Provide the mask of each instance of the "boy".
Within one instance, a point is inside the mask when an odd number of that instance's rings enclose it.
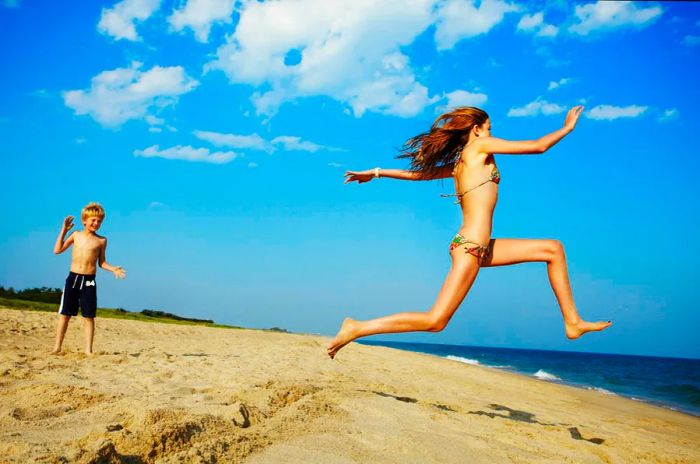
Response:
[[[83,231],[75,231],[65,240],[65,235],[73,226],[73,216],[66,217],[54,247],[54,254],[60,254],[73,245],[71,267],[65,286],[59,310],[59,317],[53,354],[61,353],[62,344],[71,316],[77,316],[79,306],[84,319],[85,341],[85,353],[91,356],[94,333],[94,321],[97,305],[95,276],[96,272],[96,262],[102,268],[113,273],[116,278],[124,278],[126,274],[121,267],[108,264],[105,257],[107,242],[106,238],[96,234],[105,216],[104,208],[98,203],[90,203],[82,209],[81,218],[84,227]]]

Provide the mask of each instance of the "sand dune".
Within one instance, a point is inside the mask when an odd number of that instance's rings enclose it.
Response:
[[[55,314],[0,309],[0,462],[53,462],[210,463],[214,462],[435,463],[563,463],[700,463],[700,418],[601,393],[570,388],[493,369],[379,347],[350,345],[332,362],[324,356],[324,338],[244,330],[229,330],[98,318],[95,345],[97,355],[89,359],[81,353],[82,329],[79,319],[73,320],[66,337],[64,356],[49,356],[55,325]]]

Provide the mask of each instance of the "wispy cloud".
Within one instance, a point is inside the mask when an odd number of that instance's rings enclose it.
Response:
[[[305,140],[297,136],[284,135],[276,137],[269,141],[265,139],[256,133],[248,135],[240,135],[197,130],[192,133],[198,138],[209,142],[218,147],[226,147],[240,149],[249,149],[271,153],[280,148],[287,151],[300,151],[315,152],[324,150],[327,151],[340,151],[339,149],[318,144]]]
[[[176,103],[179,96],[192,90],[198,85],[197,81],[189,77],[181,66],[165,67],[155,66],[147,71],[140,71],[141,63],[135,62],[131,67],[105,71],[93,77],[90,89],[67,91],[63,93],[64,103],[75,111],[76,115],[89,115],[103,125],[115,127],[131,119],[145,118],[150,107],[155,106],[161,108]]]
[[[193,162],[201,162],[217,164],[223,164],[228,163],[240,156],[232,151],[220,152],[211,152],[206,148],[195,148],[191,146],[175,146],[161,150],[159,145],[154,145],[142,150],[135,150],[134,155],[138,157],[146,157],[144,158],[158,157],[171,160],[181,160]]]
[[[300,137],[292,136],[277,136],[270,142],[276,146],[281,146],[284,150],[291,151],[299,151],[316,152],[320,150],[329,150],[330,148],[319,145],[309,141],[303,141]]]
[[[640,3],[629,1],[599,1],[576,6],[574,13],[576,18],[574,23],[568,29],[571,33],[583,36],[596,32],[609,31],[624,27],[644,27],[656,21],[663,14],[663,9],[657,5],[639,7]]]
[[[613,120],[621,118],[633,118],[641,116],[647,109],[647,106],[631,105],[624,107],[620,107],[609,105],[598,105],[587,112],[586,115],[589,119],[600,120]]]
[[[553,90],[563,86],[572,82],[574,80],[571,78],[562,78],[557,81],[550,81],[549,85],[548,86],[548,90]]]
[[[125,40],[136,41],[140,38],[136,32],[135,23],[144,21],[150,17],[160,6],[161,0],[124,0],[114,5],[112,8],[103,8],[98,26],[98,30],[103,34],[111,36],[116,40],[127,39]]]
[[[544,16],[543,12],[539,12],[532,14],[526,14],[521,18],[516,27],[517,30],[532,33],[537,37],[554,37],[559,33],[559,28],[553,25],[544,23]]]
[[[2,0],[2,5],[7,8],[14,9],[19,8],[20,6],[21,1],[19,0]]]
[[[674,120],[678,118],[679,116],[679,111],[675,108],[664,110],[662,114],[658,116],[657,121],[660,122],[669,122]]]
[[[436,111],[441,112],[447,110],[445,109],[465,106],[470,106],[479,107],[484,105],[488,99],[487,95],[483,93],[471,92],[464,90],[458,90],[444,94],[443,99],[446,99],[446,105],[436,108]]]
[[[211,28],[214,23],[228,24],[232,22],[232,15],[235,3],[235,0],[187,0],[187,2],[178,9],[174,10],[172,14],[168,19],[172,29],[176,31],[181,31],[186,28],[191,29],[194,33],[195,38],[200,42],[207,42]]]
[[[511,108],[506,115],[512,117],[526,117],[540,115],[549,115],[563,113],[566,109],[566,107],[558,104],[549,102],[541,98],[537,98],[537,99],[523,106]]]
[[[207,131],[196,130],[192,133],[198,138],[219,147],[227,147],[241,149],[249,149],[270,152],[274,151],[273,145],[257,134],[241,135],[213,132]]]
[[[688,46],[694,47],[695,46],[700,45],[700,36],[694,35],[686,35],[683,40],[683,43]]]
[[[442,3],[436,12],[437,18],[435,36],[435,40],[438,50],[452,49],[456,43],[463,39],[487,33],[504,19],[505,14],[519,11],[520,7],[513,3],[500,0],[482,0],[477,8],[475,1],[465,0],[449,0]]]

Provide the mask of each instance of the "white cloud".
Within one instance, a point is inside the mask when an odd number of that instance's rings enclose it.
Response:
[[[198,138],[207,141],[216,146],[220,146],[242,149],[250,149],[270,152],[274,151],[273,145],[257,134],[243,135],[228,134],[222,133],[196,130],[192,133]]]
[[[211,152],[206,148],[195,148],[191,146],[176,146],[161,150],[159,145],[154,145],[142,150],[134,150],[134,156],[141,157],[158,157],[173,160],[182,160],[194,162],[203,162],[217,164],[224,164],[229,162],[238,157],[239,155],[231,151],[221,152]]]
[[[655,21],[663,13],[663,9],[659,6],[639,7],[634,2],[628,1],[598,1],[598,2],[575,6],[576,22],[569,27],[569,32],[580,35],[587,35],[592,32],[606,30],[610,30],[621,27],[643,27]]]
[[[657,119],[660,122],[668,122],[676,119],[679,117],[679,113],[677,109],[673,108],[664,111]]]
[[[338,151],[338,149],[321,145],[301,139],[301,137],[295,136],[284,135],[276,137],[269,142],[256,133],[248,135],[240,135],[196,130],[192,133],[197,137],[219,147],[227,147],[241,149],[249,149],[263,151],[271,153],[277,149],[281,148],[287,151],[303,151],[314,152],[323,150],[330,151]]]
[[[559,31],[559,28],[553,25],[549,24],[545,24],[540,28],[536,34],[536,36],[541,37],[556,37]]]
[[[325,147],[308,141],[303,141],[300,137],[292,136],[279,136],[270,141],[274,145],[281,145],[285,151],[301,151],[314,152],[325,149],[329,149],[329,147]]]
[[[135,28],[135,21],[144,21],[152,15],[160,6],[161,0],[124,0],[114,5],[111,9],[103,8],[100,20],[98,24],[98,29],[101,33],[112,36],[117,40],[125,39],[132,41],[140,40]]]
[[[502,21],[503,17],[508,13],[519,11],[519,6],[500,0],[482,0],[477,8],[475,0],[446,0],[437,9],[437,20],[435,36],[435,40],[438,50],[450,49],[460,40],[489,32],[495,26]]]
[[[444,111],[450,108],[465,106],[480,107],[485,104],[488,98],[486,94],[480,93],[474,93],[464,90],[457,90],[455,91],[444,94],[444,97],[447,101],[445,106],[436,109],[439,111]]]
[[[334,162],[330,162],[329,164],[328,162],[328,166],[334,167],[336,168],[340,168],[344,167],[344,165],[339,163]]]
[[[512,117],[518,117],[535,116],[539,114],[546,115],[558,114],[564,112],[567,108],[558,104],[549,102],[538,97],[537,99],[521,107],[511,108],[508,112],[507,116]]]
[[[207,68],[222,70],[232,83],[244,83],[263,87],[251,99],[258,114],[272,116],[283,103],[299,97],[323,95],[349,105],[357,118],[367,111],[408,117],[417,114],[434,101],[426,87],[417,81],[407,56],[401,52],[400,47],[408,45],[432,23],[433,0],[417,0],[409,2],[398,0],[356,0],[343,3],[342,14],[338,14],[338,3],[324,0],[301,0],[293,2],[248,2],[243,5],[236,30],[216,52],[216,58]]]
[[[556,26],[549,24],[545,24],[543,20],[543,12],[539,12],[530,15],[526,14],[521,18],[517,25],[517,30],[534,33],[537,37],[553,37],[557,35],[559,30]]]
[[[162,128],[158,127],[153,126],[149,127],[148,131],[152,133],[160,133],[162,132]]]
[[[235,0],[187,0],[186,4],[180,8],[173,11],[172,15],[168,19],[172,28],[177,31],[181,31],[185,28],[189,28],[193,30],[196,40],[203,42],[207,42],[212,24],[217,23],[231,23]]]
[[[155,209],[160,208],[165,206],[164,203],[157,201],[153,201],[149,203],[148,207],[152,209]]]
[[[88,114],[104,126],[118,126],[130,119],[145,118],[150,107],[157,106],[161,108],[176,103],[179,95],[189,92],[198,85],[197,81],[187,76],[183,68],[179,66],[169,67],[155,66],[147,71],[139,71],[140,63],[134,63],[131,67],[105,71],[93,77],[90,89],[67,91],[63,93],[64,103],[79,115]]]
[[[683,44],[690,46],[695,46],[700,45],[700,36],[694,35],[686,35],[683,40]]]
[[[81,145],[86,143],[88,141],[84,138],[76,138],[75,141],[76,144]]]
[[[20,0],[3,0],[2,4],[3,4],[4,7],[13,9],[15,8],[19,8],[20,6]]]
[[[574,79],[571,78],[562,78],[557,81],[550,81],[550,82],[548,86],[548,90],[553,90],[558,88],[569,83]]]
[[[618,107],[610,105],[598,105],[587,112],[586,116],[590,119],[599,120],[614,120],[620,118],[632,118],[637,117],[644,113],[648,108],[645,106],[631,105],[624,107]]]
[[[164,119],[151,115],[146,115],[145,119],[148,124],[151,125],[161,125],[165,123]]]
[[[254,162],[249,162],[247,166],[250,168],[254,168],[258,167],[258,164]]]
[[[543,21],[543,12],[539,12],[531,15],[527,14],[523,15],[516,27],[518,30],[531,31],[538,28],[542,25]]]

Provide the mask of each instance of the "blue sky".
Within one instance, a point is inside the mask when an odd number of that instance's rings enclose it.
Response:
[[[692,3],[544,2],[437,0],[332,3],[321,0],[287,2],[127,0],[119,2],[49,2],[2,0],[0,4],[0,49],[4,71],[0,76],[0,183],[0,284],[6,286],[60,286],[69,267],[69,253],[58,257],[50,253],[64,215],[77,215],[87,201],[101,201],[108,213],[101,232],[109,238],[108,261],[128,269],[124,282],[100,273],[99,305],[138,311],[147,307],[249,327],[281,326],[296,331],[333,335],[343,317],[370,318],[398,311],[429,309],[449,267],[448,244],[459,226],[459,209],[438,194],[452,191],[451,182],[406,182],[383,180],[360,185],[342,185],[343,170],[405,166],[393,157],[405,139],[426,129],[443,108],[459,105],[482,106],[491,116],[494,135],[509,139],[533,139],[561,126],[567,107],[582,103],[587,107],[576,131],[543,156],[497,157],[502,177],[493,237],[558,238],[566,247],[575,297],[584,318],[615,320],[612,330],[571,343],[565,340],[556,303],[547,282],[544,263],[484,270],[448,328],[440,334],[405,334],[380,338],[408,341],[694,357],[700,357],[698,295],[693,276],[700,256],[696,134],[699,128],[697,80],[700,45],[700,6]]]

